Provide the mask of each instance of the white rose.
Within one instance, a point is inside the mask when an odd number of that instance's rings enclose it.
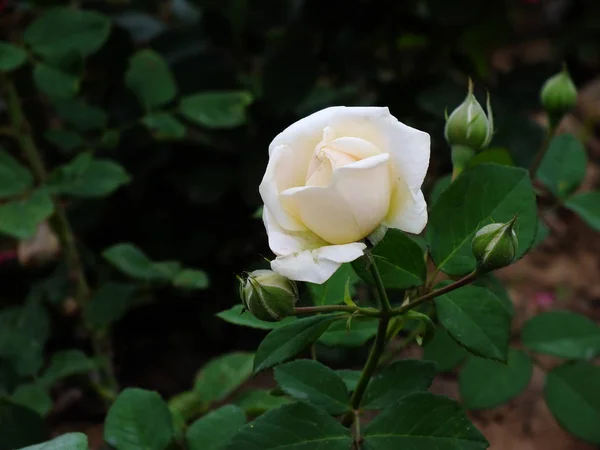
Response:
[[[313,114],[291,125],[276,137],[269,146],[269,162],[259,189],[264,204],[263,217],[271,249],[278,257],[270,263],[273,270],[290,279],[321,284],[329,278],[341,264],[359,258],[366,247],[361,241],[381,225],[413,233],[420,233],[427,223],[427,209],[421,187],[428,168],[430,152],[430,138],[428,134],[405,125],[392,116],[387,107],[331,107]]]

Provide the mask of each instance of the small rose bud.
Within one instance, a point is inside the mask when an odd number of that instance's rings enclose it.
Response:
[[[487,110],[487,115],[473,94],[473,82],[469,79],[468,93],[463,103],[454,110],[447,119],[445,129],[445,136],[446,140],[450,146],[465,146],[477,150],[487,147],[491,141],[494,132],[493,117],[489,95],[488,93],[486,106]]]
[[[561,72],[549,78],[542,87],[540,96],[542,105],[548,114],[552,125],[555,126],[562,118],[569,111],[576,105],[577,99],[577,90],[565,66]]]
[[[480,272],[486,272],[500,268],[508,265],[514,260],[518,246],[518,241],[517,236],[513,229],[516,218],[506,223],[495,223],[484,226],[477,232],[472,242],[472,250],[477,262],[477,270]]]
[[[245,307],[252,315],[261,320],[271,322],[278,321],[292,314],[294,310],[294,306],[298,298],[298,293],[296,284],[292,281],[270,270],[257,270],[247,274],[245,279],[239,277],[240,283],[240,296]]]

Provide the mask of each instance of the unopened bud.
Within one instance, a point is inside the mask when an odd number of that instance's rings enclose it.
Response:
[[[495,223],[487,225],[480,229],[476,234],[472,242],[472,250],[476,259],[478,272],[488,272],[508,265],[514,260],[518,246],[518,241],[517,236],[513,229],[516,218],[506,223]]]
[[[494,132],[493,117],[489,95],[488,93],[486,106],[487,110],[487,115],[473,94],[473,82],[469,80],[468,94],[462,104],[457,107],[450,115],[447,119],[445,129],[445,136],[446,140],[450,146],[465,146],[477,150],[487,147],[491,141]]]
[[[298,292],[296,284],[292,281],[270,270],[256,270],[246,275],[245,279],[239,276],[240,286],[240,296],[245,307],[252,315],[261,320],[271,322],[278,321],[293,314],[295,304],[298,299]]]
[[[577,90],[565,66],[561,72],[549,78],[542,87],[540,96],[542,105],[548,114],[552,125],[555,126],[562,118],[569,111],[576,105],[577,99]]]

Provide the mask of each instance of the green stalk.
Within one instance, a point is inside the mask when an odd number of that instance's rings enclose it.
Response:
[[[478,274],[474,271],[468,275],[444,287],[426,294],[421,297],[398,308],[395,308],[392,312],[393,315],[401,315],[425,302],[433,299],[436,297],[452,291],[471,283],[476,279]]]
[[[553,138],[556,133],[558,124],[553,124],[551,123],[547,130],[546,134],[540,148],[535,156],[531,166],[529,170],[531,179],[534,180],[537,172],[548,149]]]
[[[366,363],[359,378],[357,385],[352,395],[350,403],[353,411],[342,418],[343,423],[347,423],[358,419],[357,415],[366,389],[379,364],[380,359],[385,350],[387,339],[387,330],[391,317],[392,308],[379,271],[370,253],[366,253],[365,258],[368,258],[368,267],[375,282],[377,294],[380,304],[380,316],[375,340],[371,349]]]

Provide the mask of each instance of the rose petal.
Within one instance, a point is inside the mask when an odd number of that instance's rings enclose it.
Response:
[[[393,195],[387,217],[383,223],[390,228],[396,228],[409,233],[419,234],[424,228],[428,219],[427,205],[422,192],[420,189],[413,191],[406,186],[407,185],[398,179]]]
[[[341,137],[336,139],[335,139],[325,145],[325,147],[341,152],[345,153],[357,159],[364,159],[383,153],[375,144],[360,138],[354,137]]]
[[[322,284],[332,276],[342,263],[353,261],[362,256],[366,245],[362,243],[351,243],[351,244],[328,246],[323,247],[313,250],[307,250],[289,255],[284,257],[278,257],[271,262],[271,268],[276,272],[292,280],[309,282],[318,284]]]
[[[304,174],[299,172],[295,160],[294,152],[288,147],[283,145],[276,148],[271,155],[267,167],[265,174],[259,187],[259,192],[265,205],[278,222],[280,226],[289,230],[299,231],[304,229],[301,223],[295,218],[289,215],[282,206],[279,197],[280,192],[294,186],[300,186],[304,185]]]
[[[306,157],[306,168],[308,168],[308,162],[317,146],[323,139],[324,133],[333,117],[337,115],[343,115],[346,110],[351,109],[341,106],[336,107],[329,107],[314,113],[292,124],[276,136],[271,143],[269,147],[269,154],[271,155],[275,148],[281,145],[285,145],[296,151],[302,152],[308,150]]]
[[[309,249],[315,249],[328,244],[309,231],[299,232],[291,232],[283,229],[278,223],[266,205],[263,209],[263,219],[268,237],[269,246],[273,252],[278,256],[285,256],[293,253],[297,253]]]
[[[307,228],[326,241],[333,244],[344,244],[361,240],[373,231],[385,218],[389,208],[391,196],[391,180],[388,154],[382,154],[338,168],[334,171],[332,185],[325,187],[304,187],[292,188],[282,192],[280,198],[286,210],[291,214],[299,218]]]
[[[428,134],[399,122],[395,117],[390,114],[388,108],[364,107],[348,108],[342,113],[336,114],[332,119],[330,125],[334,129],[337,136],[352,137],[358,137],[377,146],[380,150],[391,154],[395,169],[399,177],[412,189],[420,188],[423,182],[428,168],[430,155],[430,138]]]

